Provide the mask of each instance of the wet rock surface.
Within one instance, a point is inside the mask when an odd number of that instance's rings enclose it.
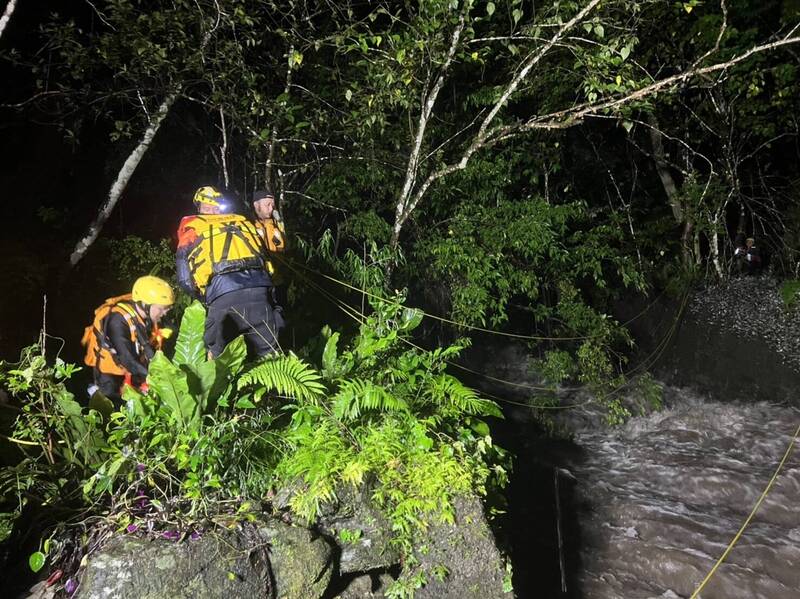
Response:
[[[157,599],[207,597],[253,598],[270,596],[269,569],[250,563],[248,550],[236,535],[210,535],[200,540],[177,543],[167,541],[122,537],[112,540],[105,548],[90,559],[76,596],[79,599]]]
[[[338,502],[331,505],[319,525],[311,528],[293,525],[265,515],[242,529],[210,531],[197,540],[170,541],[125,535],[114,538],[90,557],[76,596],[80,599],[158,599],[165,598],[317,599],[337,597],[383,597],[397,575],[401,574],[400,554],[389,542],[391,525],[369,502],[369,490],[342,492]],[[483,505],[477,496],[463,496],[455,499],[455,521],[451,523],[432,522],[428,529],[416,540],[418,567],[425,571],[428,584],[416,594],[418,598],[490,599],[510,596],[503,593],[505,566],[483,513]],[[443,575],[440,580],[433,575],[437,571]]]
[[[722,285],[705,287],[693,291],[685,300],[662,295],[656,298],[631,298],[618,304],[614,316],[621,322],[629,321],[639,349],[636,360],[654,373],[660,380],[675,386],[693,388],[722,401],[756,402],[761,401],[784,402],[800,407],[800,304],[787,309],[781,297],[779,283],[768,276],[735,278]]]
[[[503,592],[504,562],[495,544],[494,537],[485,520],[481,501],[476,496],[456,498],[456,517],[453,523],[440,523],[432,525],[427,532],[426,537],[417,546],[417,558],[423,568],[430,572],[437,568],[445,567],[445,576],[440,580],[429,574],[427,584],[415,594],[416,599],[507,599],[511,596]]]
[[[796,304],[787,308],[780,294],[780,282],[767,276],[733,278],[723,286],[710,286],[699,290],[694,294],[688,307],[690,313],[699,322],[714,328],[722,328],[737,336],[750,340],[761,340],[774,352],[777,359],[784,364],[800,372],[800,310]]]
[[[313,599],[322,597],[330,582],[333,571],[332,548],[326,541],[305,528],[293,527],[276,520],[271,520],[262,524],[246,535],[232,531],[208,534],[198,540],[186,540],[179,542],[131,537],[117,537],[90,558],[76,597],[80,599],[100,599],[221,598],[240,598]]]

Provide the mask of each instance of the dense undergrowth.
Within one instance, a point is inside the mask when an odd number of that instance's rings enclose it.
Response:
[[[52,569],[78,563],[74,553],[86,552],[90,535],[82,535],[86,545],[77,548],[60,541],[71,527],[104,529],[105,533],[150,534],[178,538],[206,527],[253,519],[254,505],[268,506],[276,490],[292,489],[288,506],[296,519],[313,523],[323,505],[346,485],[369,485],[374,503],[386,513],[402,555],[411,560],[414,535],[435,519],[453,520],[453,496],[466,491],[486,492],[488,486],[505,484],[504,452],[493,445],[484,416],[500,416],[499,408],[445,372],[446,361],[457,356],[466,342],[428,351],[412,344],[411,333],[423,318],[420,311],[404,307],[400,297],[372,301],[372,312],[348,342],[327,328],[304,358],[289,352],[246,365],[246,345],[240,336],[216,360],[208,360],[202,342],[204,309],[195,303],[184,312],[173,358],[158,352],[150,366],[148,393],[127,387],[120,410],[98,401],[83,408],[66,385],[76,368],[59,360],[49,364],[38,345],[25,349],[18,364],[1,364],[0,385],[7,388],[18,411],[7,439],[20,450],[20,461],[0,472],[0,489],[9,521],[26,509],[59,507],[58,524],[44,533],[39,551],[31,555],[31,568],[41,569],[48,560]],[[401,597],[425,580],[417,575],[412,584],[401,578],[393,592]]]

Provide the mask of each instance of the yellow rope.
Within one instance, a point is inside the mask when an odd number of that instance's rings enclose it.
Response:
[[[15,438],[2,434],[0,434],[0,438],[2,438],[10,442],[17,444],[31,446],[38,446],[41,444],[37,442],[28,441]]]
[[[431,319],[466,329],[515,339],[545,341],[574,341],[591,339],[600,336],[601,334],[586,336],[558,337],[527,335],[503,332],[467,324],[442,317],[428,312],[422,311],[424,315]],[[303,264],[292,260],[291,262],[301,268],[366,296],[395,305],[403,305],[387,298],[377,295],[348,283],[315,270]],[[629,320],[622,324],[623,327],[640,317],[650,309],[661,296],[662,292],[638,314]],[[275,259],[290,268],[290,259],[276,254]]]
[[[741,537],[744,531],[748,526],[763,502],[775,482],[792,450],[800,432],[800,426],[799,424],[778,466],[769,482],[748,516],[724,552],[692,595],[690,599],[696,599],[700,593],[713,576],[718,568],[725,560]]]
[[[306,281],[308,285],[315,289],[348,316],[360,324],[364,324],[365,320],[364,315],[348,304],[312,281],[303,274],[292,267],[287,261],[283,263],[299,277]],[[677,315],[667,333],[650,356],[642,362],[651,365],[660,357],[677,328],[677,324],[689,298],[687,289]],[[545,387],[532,385],[505,380],[477,371],[468,368],[452,361],[444,360],[447,364],[451,366],[498,383],[539,391],[553,391],[553,387]],[[481,390],[482,394],[498,402],[525,407],[535,410],[562,410],[578,408],[591,403],[595,400],[591,399],[576,404],[549,406],[539,406],[498,397]],[[625,382],[608,392],[604,397],[610,397],[618,393],[631,384],[633,378],[628,378]],[[410,341],[401,337],[400,340],[413,347],[423,349]],[[629,377],[634,373],[641,369],[641,364],[625,375]],[[582,387],[563,388],[560,390],[578,390]],[[318,274],[322,274],[310,269],[305,269]],[[343,286],[354,288],[342,282]],[[332,280],[338,282],[335,278],[327,277]],[[401,305],[390,301],[389,303]]]

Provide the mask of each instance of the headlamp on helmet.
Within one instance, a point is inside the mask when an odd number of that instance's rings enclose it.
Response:
[[[193,199],[195,207],[199,209],[201,205],[216,207],[223,213],[227,212],[230,208],[230,204],[223,195],[222,193],[212,186],[205,186],[198,189],[195,193]]]

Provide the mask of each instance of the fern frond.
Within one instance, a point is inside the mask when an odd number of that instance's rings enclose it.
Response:
[[[364,412],[369,410],[387,412],[408,411],[408,406],[404,400],[395,396],[382,387],[374,384],[370,381],[359,379],[350,379],[341,383],[338,391],[332,399],[332,410],[335,417],[343,421],[351,421],[356,419]]]
[[[293,353],[268,358],[241,376],[238,381],[237,388],[241,389],[248,386],[261,386],[267,391],[273,391],[279,394],[296,398],[301,401],[315,403],[326,393],[326,388],[321,382],[321,376],[314,368],[304,362]]]
[[[423,395],[427,400],[437,405],[449,416],[464,414],[502,417],[502,413],[495,402],[481,398],[476,391],[465,385],[453,376],[446,374],[440,374],[429,379]]]

